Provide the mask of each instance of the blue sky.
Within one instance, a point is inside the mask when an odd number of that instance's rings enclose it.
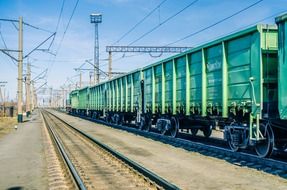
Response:
[[[49,69],[47,79],[48,85],[58,90],[63,84],[67,84],[66,79],[77,74],[73,68],[79,67],[85,60],[93,58],[94,31],[94,27],[89,20],[90,13],[103,13],[103,22],[99,25],[100,55],[100,65],[102,70],[107,70],[105,46],[113,44],[126,32],[159,4],[163,0],[79,0],[79,3],[56,57],[47,53],[36,51],[28,58],[32,65],[32,78],[45,69]],[[167,44],[207,26],[257,1],[258,0],[199,0],[193,5],[133,45],[150,45],[163,46]],[[19,16],[23,16],[24,21],[30,24],[55,32],[63,0],[0,0],[0,18],[17,19]],[[210,41],[228,33],[241,29],[262,19],[287,9],[285,0],[264,0],[264,1],[244,12],[210,29],[173,45],[178,46],[193,46]],[[167,0],[162,6],[132,32],[119,42],[117,45],[126,45],[183,8],[191,2],[191,0]],[[113,57],[113,70],[126,72],[159,60],[171,55],[166,55],[159,58],[153,58],[148,55],[129,54],[125,54],[123,59],[123,54],[119,53]],[[9,91],[10,98],[15,98],[17,86],[16,80],[17,74],[17,68],[7,56],[0,52],[0,81],[8,81],[7,88]],[[24,29],[24,55],[29,52],[51,34],[25,26]],[[66,0],[56,37],[51,49],[51,52],[55,53],[58,47],[71,14],[77,0]],[[10,23],[0,21],[0,30],[9,49],[17,49],[18,37],[17,31],[14,26]],[[263,23],[274,23],[274,17],[263,21]],[[88,72],[83,74],[83,80],[88,82]],[[0,38],[0,49],[5,47]],[[75,77],[71,79],[76,83],[79,79]],[[35,86],[39,86],[45,81],[40,81]],[[49,42],[42,47],[47,49]],[[89,68],[88,64],[84,68]]]

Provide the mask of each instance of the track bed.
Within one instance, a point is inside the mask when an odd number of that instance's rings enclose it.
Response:
[[[287,181],[279,177],[252,169],[231,164],[227,161],[202,155],[198,153],[186,151],[180,148],[177,148],[164,143],[145,138],[137,135],[128,133],[124,131],[118,130],[78,118],[54,111],[54,113],[66,121],[95,137],[101,141],[135,161],[146,167],[173,183],[184,189],[247,189],[251,187],[254,189],[274,189],[275,186],[278,189],[285,189],[287,185]]]

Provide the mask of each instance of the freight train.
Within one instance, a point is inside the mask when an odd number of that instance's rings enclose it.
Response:
[[[206,137],[210,137],[213,128],[218,127],[224,129],[224,138],[234,152],[252,146],[260,157],[267,157],[271,155],[274,149],[285,150],[287,145],[287,13],[276,18],[276,25],[260,24],[194,48],[182,53],[93,86],[75,90],[70,93],[70,107],[68,111],[72,114],[94,118],[121,125],[134,123],[139,129],[147,131],[154,128],[164,135],[177,136],[179,131],[183,129],[188,130],[195,136],[200,129]]]

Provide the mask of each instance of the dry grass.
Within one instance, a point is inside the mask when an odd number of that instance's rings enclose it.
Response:
[[[6,117],[2,118],[4,117],[0,117],[0,138],[12,131],[14,128],[15,124],[17,124],[17,121],[15,117],[14,118]]]

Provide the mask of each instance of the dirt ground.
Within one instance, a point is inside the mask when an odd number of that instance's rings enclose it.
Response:
[[[17,124],[17,121],[15,117],[11,118],[12,117],[0,117],[0,138],[4,136],[13,130],[15,125]]]
[[[183,189],[192,189],[203,190],[207,189],[226,190],[243,190],[247,189],[270,190],[287,190],[287,181],[282,178],[253,169],[239,166],[231,164],[226,161],[211,157],[208,157],[195,152],[191,152],[149,139],[123,131],[117,130],[101,125],[63,114],[58,112],[57,114],[73,125],[90,134],[94,137],[133,160],[175,184]]]

